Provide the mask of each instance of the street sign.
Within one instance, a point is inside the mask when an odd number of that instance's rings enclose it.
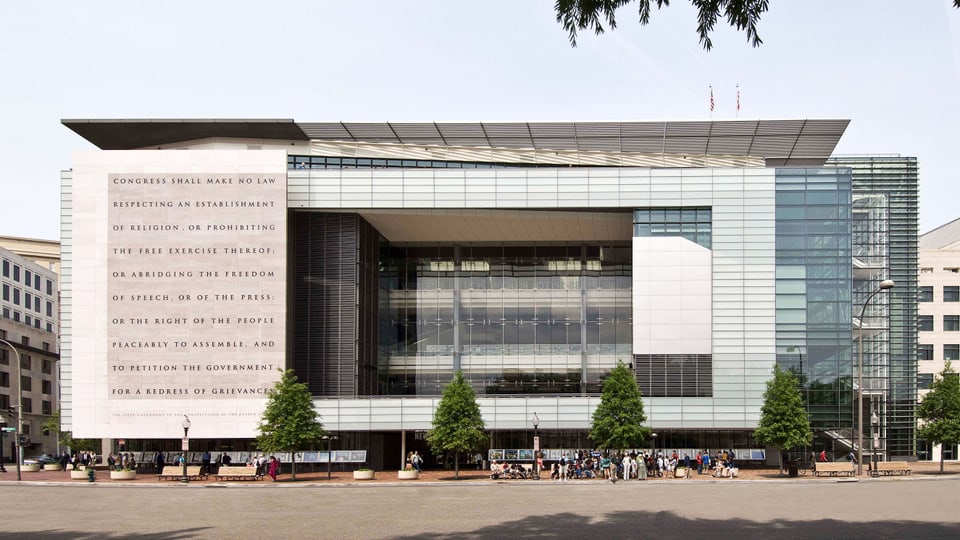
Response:
[[[189,440],[187,437],[183,437],[185,438],[182,438],[182,451],[188,451],[189,449]]]
[[[536,452],[540,450],[540,441],[539,437],[534,437],[533,442],[533,448],[534,452]]]
[[[16,431],[16,427],[3,427],[2,430],[2,432],[8,432],[6,433],[14,432]]]

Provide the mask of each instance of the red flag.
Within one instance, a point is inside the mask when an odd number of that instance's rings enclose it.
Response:
[[[713,92],[712,88],[712,84],[709,88],[710,88],[710,111],[713,112],[715,108],[715,104]]]

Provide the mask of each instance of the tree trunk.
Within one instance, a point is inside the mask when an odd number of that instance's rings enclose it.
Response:
[[[783,476],[784,471],[783,466],[783,454],[782,450],[778,447],[779,472],[780,476]]]
[[[455,479],[459,480],[459,456],[460,454],[458,450],[456,453],[455,451]]]
[[[291,478],[294,482],[296,479],[296,452],[291,452]]]
[[[941,448],[940,469],[940,474],[944,474],[944,445],[945,444],[941,443]]]

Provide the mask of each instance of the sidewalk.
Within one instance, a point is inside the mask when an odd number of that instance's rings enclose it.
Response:
[[[418,480],[398,480],[396,471],[377,471],[374,480],[355,481],[351,471],[332,471],[329,478],[326,471],[309,471],[308,466],[298,471],[296,481],[292,480],[289,471],[289,464],[285,464],[276,484],[354,485],[371,484],[468,483],[541,484],[559,483],[555,480],[549,480],[545,474],[542,480],[491,480],[488,472],[469,468],[460,470],[459,480],[455,479],[454,470],[427,470],[421,472]],[[689,479],[660,478],[650,477],[646,482],[651,483],[704,482],[779,481],[836,481],[841,477],[815,477],[810,473],[794,478],[783,475],[775,468],[741,469],[738,478],[715,478],[706,474],[702,475],[693,474]],[[944,475],[939,474],[939,462],[912,462],[911,475],[874,478],[868,476],[865,466],[863,479],[878,481],[927,478],[960,478],[960,462],[948,462],[944,464]],[[133,484],[180,485],[179,481],[159,480],[156,473],[140,472],[135,480],[111,480],[107,469],[96,469],[96,484]],[[69,471],[51,471],[25,472],[21,472],[22,482],[39,483],[63,483],[88,484],[88,480],[72,480]],[[207,480],[194,480],[189,484],[215,486],[271,485],[275,483],[268,477],[257,481],[229,481],[219,482],[211,475]],[[16,482],[16,466],[6,465],[7,473],[0,473],[0,483]],[[609,481],[600,479],[569,481],[563,484],[599,483]]]

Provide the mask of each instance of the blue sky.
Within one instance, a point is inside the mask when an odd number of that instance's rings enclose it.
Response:
[[[920,232],[958,218],[955,126],[960,125],[960,13],[949,0],[809,0],[802,2],[774,2],[759,26],[764,45],[753,49],[744,35],[718,23],[712,52],[704,52],[697,41],[695,13],[687,1],[675,0],[669,8],[654,12],[650,26],[639,26],[633,5],[620,12],[618,29],[600,36],[583,33],[574,49],[554,16],[552,0],[489,0],[485,2],[373,0],[354,2],[276,0],[272,2],[177,0],[160,2],[7,0],[0,3],[0,184],[3,196],[0,235],[59,239],[59,171],[70,167],[72,152],[93,147],[60,124],[62,118],[290,118],[300,121],[553,121],[682,120],[711,118],[708,86],[713,86],[716,103],[713,119],[849,118],[851,123],[836,151],[843,154],[901,154],[919,158],[921,185]],[[741,89],[741,111],[736,112],[736,87]]]

